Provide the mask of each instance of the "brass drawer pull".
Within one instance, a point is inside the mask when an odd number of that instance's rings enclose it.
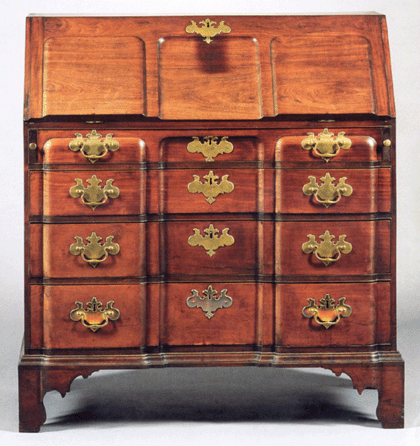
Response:
[[[204,183],[200,182],[200,177],[196,175],[193,175],[194,181],[188,184],[188,191],[191,193],[202,193],[206,197],[206,201],[210,204],[214,202],[216,197],[220,194],[229,193],[234,190],[234,184],[227,180],[230,175],[224,175],[220,183],[217,182],[220,176],[214,175],[213,171],[209,171],[209,175],[204,175],[203,178],[208,181]]]
[[[193,308],[197,307],[202,309],[206,313],[205,316],[210,320],[214,316],[214,312],[218,309],[224,308],[228,308],[233,305],[233,301],[231,297],[227,296],[227,289],[221,290],[219,297],[216,297],[218,292],[209,285],[207,289],[202,292],[204,296],[202,298],[199,294],[197,290],[194,289],[190,291],[194,294],[192,296],[188,297],[186,302],[188,307]]]
[[[92,234],[85,239],[89,242],[86,246],[82,237],[76,236],[73,238],[77,241],[70,246],[70,253],[76,256],[81,255],[82,259],[90,265],[90,266],[95,267],[100,263],[104,262],[108,258],[108,254],[115,255],[120,252],[120,248],[118,244],[113,242],[114,236],[108,236],[104,244],[102,246],[99,242],[103,239],[94,232]]]
[[[219,238],[217,235],[220,231],[214,228],[213,224],[210,224],[208,228],[203,231],[207,234],[204,236],[202,236],[199,229],[195,228],[193,229],[194,235],[190,236],[188,240],[189,245],[194,246],[201,246],[205,249],[207,254],[211,257],[215,254],[215,252],[219,247],[228,246],[232,245],[235,241],[233,237],[228,234],[229,228],[222,229],[222,234]]]
[[[109,198],[117,198],[120,193],[119,189],[111,184],[115,181],[112,179],[108,179],[103,189],[99,185],[102,181],[94,175],[85,181],[91,185],[85,188],[82,180],[78,178],[75,179],[76,185],[70,188],[69,193],[74,198],[81,198],[81,202],[94,210],[99,206],[107,202]]]
[[[99,302],[96,297],[93,297],[91,301],[86,304],[86,310],[83,306],[83,303],[76,301],[75,304],[78,307],[70,312],[70,319],[76,322],[81,321],[84,326],[88,328],[93,332],[95,332],[107,325],[109,320],[114,321],[118,320],[120,316],[120,311],[113,307],[114,301],[109,301],[106,305],[105,309],[102,309],[102,302]]]
[[[331,241],[336,237],[330,233],[327,229],[324,234],[318,237],[323,240],[320,244],[315,240],[315,236],[311,234],[308,234],[309,241],[304,243],[301,248],[305,254],[314,253],[317,259],[323,262],[326,267],[331,263],[339,260],[342,254],[349,254],[352,250],[352,245],[345,241],[346,235],[340,235],[337,244]]]
[[[198,137],[193,137],[193,141],[187,145],[187,151],[191,153],[202,153],[206,157],[205,161],[210,162],[214,161],[214,158],[221,154],[227,153],[231,153],[233,151],[234,147],[231,142],[227,141],[228,137],[226,136],[222,137],[219,143],[217,141],[219,137],[206,136],[203,143],[201,143]]]
[[[80,151],[85,158],[94,163],[99,159],[103,158],[109,151],[113,152],[119,149],[119,145],[118,141],[114,140],[112,133],[107,134],[103,142],[99,139],[103,136],[95,130],[91,130],[93,132],[86,135],[86,142],[83,138],[82,134],[78,133],[75,134],[76,138],[69,142],[69,149],[75,152]]]
[[[213,25],[217,25],[217,22],[212,21],[208,18],[198,23],[204,26],[198,27],[195,21],[191,21],[191,25],[188,25],[185,29],[187,33],[195,33],[199,34],[205,38],[202,40],[209,44],[212,42],[212,38],[216,35],[220,33],[231,33],[231,28],[225,24],[222,20],[216,29]]]
[[[313,150],[313,153],[325,160],[327,162],[334,157],[339,153],[341,149],[348,150],[351,146],[352,143],[350,139],[344,136],[345,132],[339,132],[335,140],[333,137],[334,133],[328,131],[327,127],[323,132],[319,133],[317,138],[312,132],[306,133],[310,136],[304,139],[301,144],[303,149],[308,150]]]
[[[318,203],[323,204],[326,208],[340,201],[342,196],[347,197],[353,193],[353,188],[344,182],[348,179],[345,177],[340,178],[337,186],[334,185],[335,178],[331,177],[330,173],[325,173],[327,174],[319,179],[324,183],[320,187],[312,175],[307,178],[311,181],[304,185],[302,190],[305,195],[309,196],[313,195],[315,199]]]
[[[352,309],[349,305],[345,304],[346,298],[344,297],[340,298],[336,306],[334,305],[335,301],[328,293],[325,297],[320,299],[319,301],[321,305],[318,306],[313,298],[309,298],[308,301],[310,305],[304,307],[302,311],[303,316],[307,318],[313,317],[316,322],[317,323],[323,326],[327,329],[331,326],[336,324],[340,321],[341,317],[348,318],[352,313]]]

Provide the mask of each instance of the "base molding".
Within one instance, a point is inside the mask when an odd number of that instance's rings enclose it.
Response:
[[[19,415],[21,432],[39,432],[41,425],[47,420],[43,399],[47,392],[56,390],[64,397],[76,377],[81,376],[86,378],[98,370],[139,369],[163,367],[232,367],[245,366],[295,368],[312,368],[321,367],[330,370],[338,376],[344,373],[351,377],[355,389],[361,394],[365,388],[378,389],[378,400],[377,415],[384,428],[404,428],[404,363],[399,352],[343,353],[297,353],[248,352],[215,352],[161,353],[130,355],[43,355],[22,354],[19,364]]]

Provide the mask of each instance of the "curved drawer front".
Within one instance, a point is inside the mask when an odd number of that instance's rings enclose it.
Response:
[[[91,223],[89,224],[47,224],[43,226],[43,236],[44,244],[43,263],[44,277],[51,278],[94,277],[98,278],[115,277],[136,277],[145,275],[145,224],[141,223]],[[40,254],[32,250],[31,257],[35,261]]]
[[[163,172],[155,171],[148,171],[147,209],[149,213],[220,213],[256,212],[262,204],[260,202],[259,184],[261,172],[256,169],[242,169],[214,168],[210,167],[205,169],[191,169],[185,170],[171,169]]]
[[[332,169],[328,167],[321,169],[281,169],[277,170],[277,188],[276,192],[278,213],[301,213],[305,214],[316,213],[324,214],[335,213],[364,213],[391,212],[391,169],[386,168],[376,169]]]
[[[258,284],[216,283],[209,282],[199,283],[167,284],[162,308],[165,308],[165,319],[164,330],[162,336],[166,345],[223,345],[236,344],[249,345],[257,343],[256,321],[258,308]]]
[[[189,136],[169,137],[161,140],[159,148],[162,162],[204,162],[209,169],[217,162],[231,162],[256,161],[263,158],[263,145],[259,138],[253,136],[229,136],[229,130],[223,130],[216,133],[200,136],[201,131],[194,135]],[[241,134],[246,135],[246,131],[242,131]]]
[[[277,238],[276,275],[312,275],[329,277],[339,275],[390,274],[390,220],[372,221],[327,221],[283,222],[276,224]]]
[[[145,287],[141,285],[91,285],[47,286],[43,287],[38,285],[31,286],[32,348],[80,349],[99,348],[131,348],[143,346],[145,342]],[[84,319],[83,323],[79,315],[73,314],[73,321],[69,314],[81,306]],[[113,310],[108,318],[101,315],[109,309]],[[98,329],[96,324],[101,325]]]
[[[370,162],[378,160],[377,143],[373,137],[366,135],[352,135],[352,129],[334,129],[329,132],[326,128],[327,132],[320,132],[316,130],[300,136],[288,136],[280,138],[277,143],[276,152],[276,160],[283,162],[315,162],[321,164],[334,164],[340,162],[359,162],[361,161]],[[340,144],[340,133],[344,133],[345,143]],[[324,137],[327,133],[330,137]]]
[[[145,204],[142,198],[142,187],[144,172],[140,171],[90,171],[47,171],[43,173],[43,215],[50,216],[71,216],[80,215],[94,217],[105,215],[137,215],[145,212]],[[37,199],[36,191],[32,194],[33,200]],[[41,173],[33,171],[34,176]],[[40,204],[38,212],[42,209]],[[37,206],[33,203],[33,208]]]
[[[391,343],[390,323],[390,283],[327,283],[325,284],[286,284],[278,285],[279,306],[280,310],[276,315],[279,328],[277,344],[287,347],[324,347],[355,346],[379,344],[387,344]]]
[[[103,164],[120,163],[141,163],[144,159],[145,144],[143,140],[137,137],[133,137],[119,136],[117,131],[100,130],[96,131],[81,130],[80,132],[70,131],[50,131],[40,132],[38,145],[42,148],[41,152],[42,162],[49,164],[85,164],[91,168],[99,170]]]
[[[233,275],[242,276],[254,276],[259,270],[260,266],[258,262],[259,223],[255,221],[247,221],[211,220],[209,221],[196,221],[168,222],[163,224],[161,229],[163,238],[162,248],[160,253],[160,257],[164,272],[169,275],[204,276],[210,275],[227,276]]]

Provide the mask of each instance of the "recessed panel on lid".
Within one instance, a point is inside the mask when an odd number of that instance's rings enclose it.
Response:
[[[250,37],[239,38],[227,37],[220,37],[209,44],[205,43],[200,37],[189,36],[184,38],[164,38],[159,41],[159,73],[160,117],[164,119],[258,119],[262,117],[261,106],[261,84],[258,45],[257,41]]]
[[[141,114],[145,113],[144,104],[144,71],[145,59],[144,44],[142,40],[136,37],[54,37],[47,40],[44,45],[43,90],[43,115],[120,114]]]
[[[376,113],[376,108],[373,81],[371,47],[368,40],[359,36],[329,34],[325,32],[322,36],[306,35],[299,37],[276,37],[271,44],[275,102],[276,106],[276,114],[318,113],[322,114],[349,113]]]

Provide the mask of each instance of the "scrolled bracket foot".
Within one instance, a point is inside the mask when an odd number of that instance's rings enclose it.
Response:
[[[362,395],[363,390],[369,388],[378,390],[378,404],[376,412],[377,418],[382,424],[383,428],[404,428],[404,363],[402,360],[386,363],[379,363],[376,365],[350,365],[324,366],[338,376],[345,372],[352,380],[354,388]]]
[[[50,391],[57,390],[63,398],[70,390],[71,384],[77,376],[89,377],[92,373],[99,370],[99,368],[54,368],[38,366],[25,365],[19,364],[19,428],[20,432],[39,432],[41,427],[46,422],[46,413],[43,401],[45,394]]]

